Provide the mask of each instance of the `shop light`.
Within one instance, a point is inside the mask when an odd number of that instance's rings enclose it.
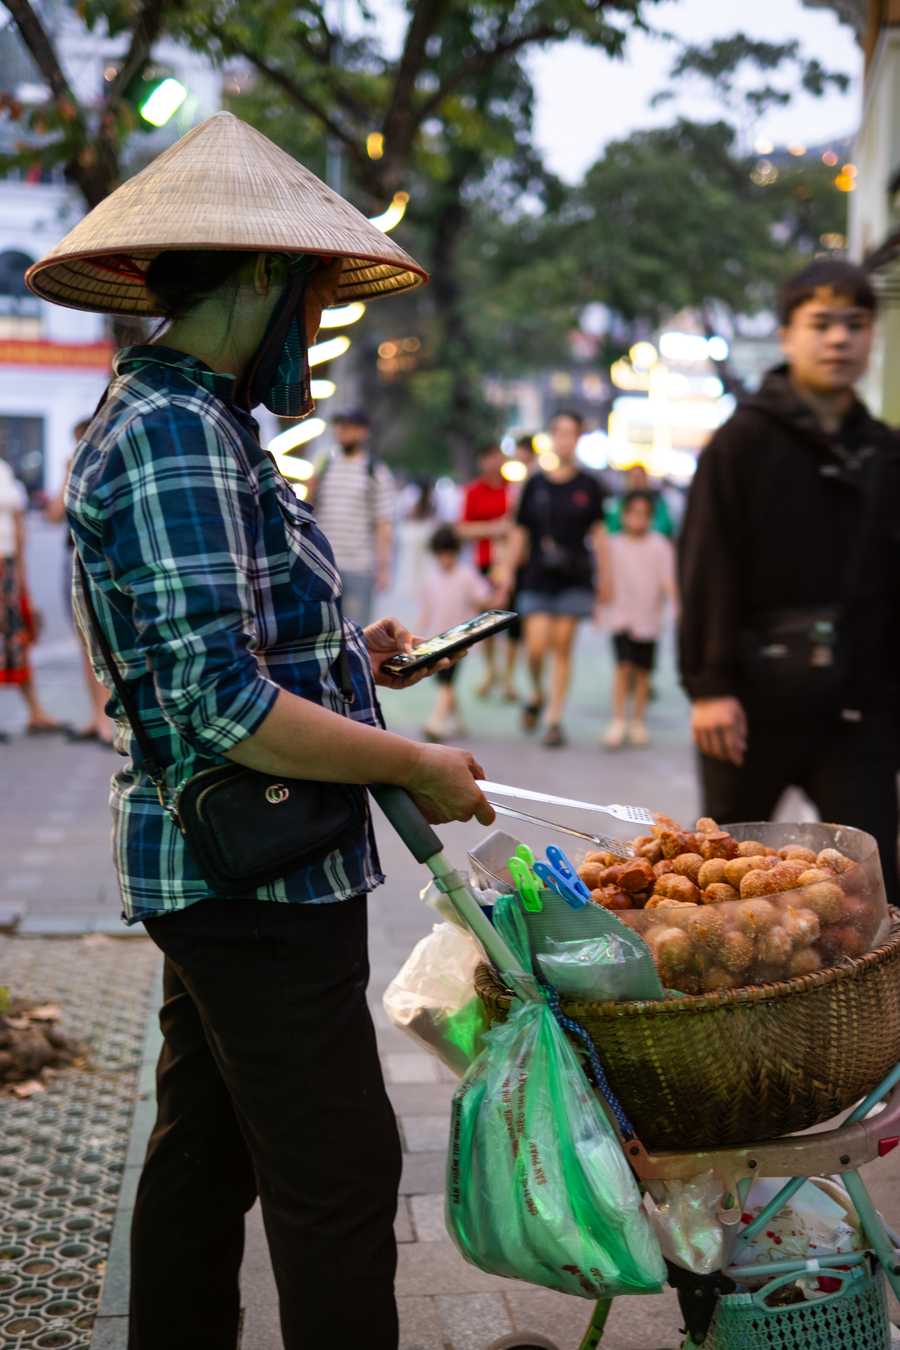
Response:
[[[656,347],[650,341],[639,341],[632,346],[629,351],[629,358],[636,370],[650,370],[658,360],[658,353]]]
[[[368,134],[366,138],[366,148],[368,157],[373,160],[378,160],[382,158],[384,153],[384,137],[382,133],[376,131]]]
[[[326,379],[311,379],[311,394],[314,399],[319,400],[327,399],[333,396],[336,390],[336,386],[333,381]]]
[[[527,466],[519,460],[513,459],[508,459],[501,467],[500,472],[505,481],[512,483],[518,483],[523,481],[527,476]]]
[[[357,301],[346,305],[327,308],[323,310],[320,322],[320,328],[329,329],[351,325],[361,319],[366,311],[366,305],[362,302]]]
[[[532,447],[535,453],[539,455],[552,451],[552,440],[550,436],[547,432],[542,431],[535,434],[532,439]]]
[[[664,359],[678,363],[693,363],[705,361],[708,355],[707,339],[702,335],[676,331],[669,331],[662,334],[659,340],[659,350]]]
[[[714,335],[706,340],[706,353],[710,360],[718,362],[727,360],[730,350],[729,344],[725,338],[718,335]]]
[[[774,143],[767,137],[761,136],[754,142],[754,148],[757,154],[762,155],[768,155],[772,153],[774,149]]]
[[[292,486],[294,493],[300,501],[305,501],[308,497],[308,488],[305,483],[300,482],[298,483],[293,483]]]
[[[308,351],[308,360],[310,367],[321,365],[342,355],[348,350],[351,344],[351,339],[344,334],[311,346]]]
[[[560,461],[556,453],[551,449],[543,452],[539,455],[538,462],[541,469],[546,472],[552,472],[558,469]]]
[[[289,456],[288,452],[308,442],[324,432],[326,424],[322,418],[310,417],[295,424],[271,439],[266,448],[279,459],[279,466],[287,477],[302,481],[312,476],[314,469],[310,462],[302,458]]]
[[[173,77],[167,77],[157,84],[139,106],[138,110],[143,120],[155,127],[165,126],[187,97],[187,88],[178,80]]]
[[[403,190],[394,193],[391,203],[387,210],[379,215],[368,219],[371,223],[383,232],[387,233],[398,225],[404,217],[409,200],[409,194]]]

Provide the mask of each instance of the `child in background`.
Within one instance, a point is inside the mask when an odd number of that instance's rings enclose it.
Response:
[[[466,621],[490,604],[493,593],[490,584],[468,563],[460,560],[461,540],[452,526],[445,525],[436,529],[429,542],[429,551],[433,559],[425,578],[421,592],[418,631],[424,634],[435,635]],[[439,686],[437,699],[431,715],[424,729],[424,737],[431,742],[442,742],[448,737],[457,737],[467,734],[459,719],[454,683],[458,668],[455,664],[449,669],[437,672],[435,678]]]
[[[677,606],[674,548],[669,540],[651,529],[654,507],[652,495],[643,491],[631,491],[623,500],[621,513],[622,531],[609,538],[609,559],[612,595],[609,622],[612,633],[616,664],[613,691],[613,718],[601,742],[607,749],[620,749],[627,740],[632,746],[647,747],[649,738],[644,721],[651,674],[666,600]],[[626,719],[630,697],[634,701],[631,720]]]

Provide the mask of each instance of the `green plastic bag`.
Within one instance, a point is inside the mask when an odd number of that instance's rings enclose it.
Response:
[[[509,1019],[486,1034],[484,1050],[466,1074],[454,1095],[447,1179],[446,1223],[463,1257],[485,1271],[591,1299],[659,1291],[667,1275],[659,1245],[643,1209],[639,1190],[612,1128],[593,1093],[574,1052],[543,998],[515,1003]]]

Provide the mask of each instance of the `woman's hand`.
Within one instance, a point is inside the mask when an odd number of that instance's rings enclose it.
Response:
[[[369,653],[375,682],[378,686],[395,689],[408,688],[438,671],[450,667],[451,661],[446,658],[412,674],[398,676],[382,670],[384,663],[400,653],[410,653],[415,646],[425,641],[423,637],[413,636],[396,618],[386,618],[377,621],[364,629],[364,635]]]
[[[423,745],[413,774],[404,784],[431,825],[453,821],[467,821],[474,816],[482,825],[490,825],[496,820],[495,812],[477,785],[476,780],[486,777],[483,768],[468,751],[446,746]]]

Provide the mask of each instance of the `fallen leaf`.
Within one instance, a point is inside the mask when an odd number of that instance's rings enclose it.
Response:
[[[39,1022],[50,1021],[55,1021],[59,1019],[61,1015],[61,1009],[56,1005],[50,1003],[29,1009],[27,1015],[30,1020]]]
[[[14,1084],[11,1089],[14,1095],[20,1098],[27,1098],[38,1093],[44,1092],[45,1088],[43,1084],[36,1080],[30,1080],[20,1084]]]

